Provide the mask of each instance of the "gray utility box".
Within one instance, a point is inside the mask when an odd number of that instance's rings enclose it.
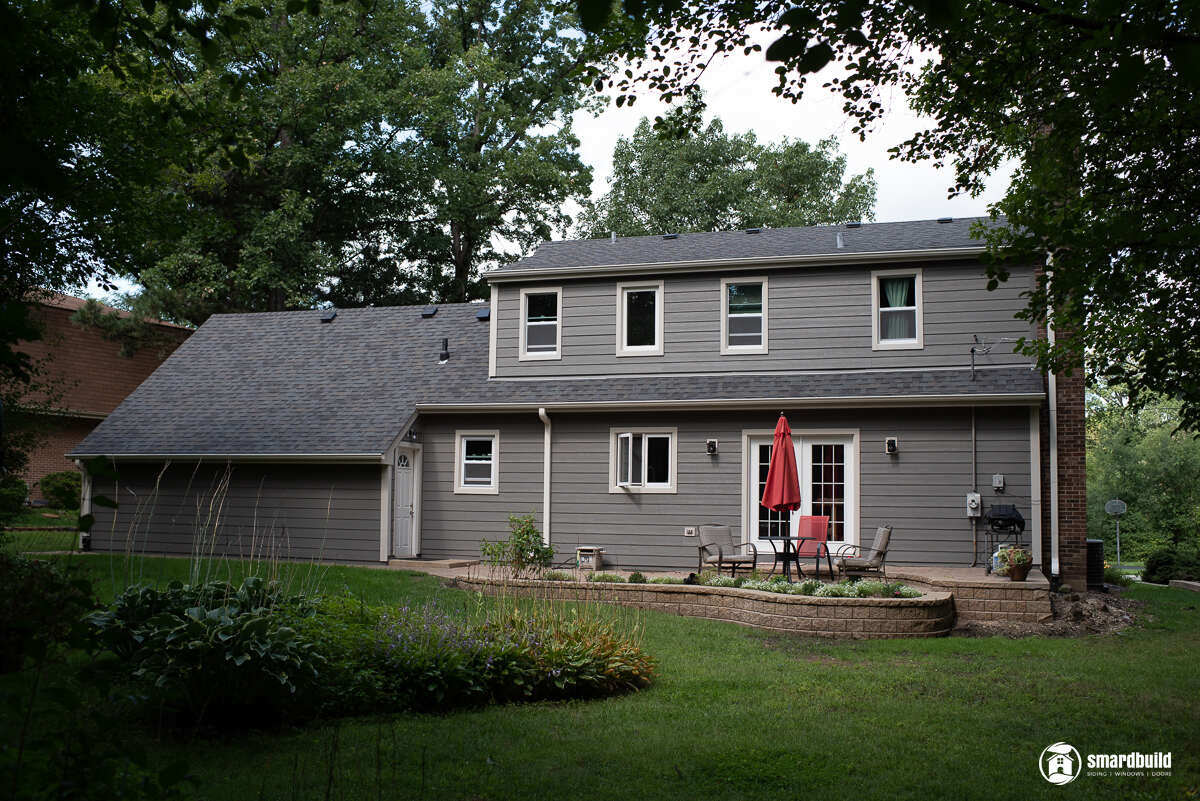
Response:
[[[585,570],[596,571],[601,569],[603,559],[604,549],[596,546],[580,546],[576,548],[576,564],[578,569]]]

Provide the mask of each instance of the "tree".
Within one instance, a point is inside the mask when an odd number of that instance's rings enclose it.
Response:
[[[1122,558],[1141,559],[1161,547],[1200,546],[1200,440],[1178,427],[1180,402],[1159,396],[1150,398],[1139,408],[1132,407],[1127,388],[1102,383],[1089,394],[1087,422],[1087,509],[1089,536],[1105,539],[1108,552],[1115,555],[1115,525],[1104,511],[1105,502],[1115,497],[1125,501],[1129,511],[1121,518]]]
[[[871,219],[876,189],[872,170],[843,182],[847,162],[832,138],[819,142],[815,148],[802,141],[785,139],[777,144],[760,144],[753,132],[727,135],[719,118],[704,126],[700,117],[701,96],[695,92],[686,105],[671,111],[656,129],[643,117],[631,138],[620,138],[614,149],[610,192],[586,206],[580,221],[580,233],[588,238],[607,235],[634,236],[670,232],[710,231],[757,227],[774,228]]]
[[[955,178],[950,193],[979,193],[988,175],[1007,158],[1020,163],[1006,197],[992,208],[1005,219],[986,236],[994,260],[988,267],[993,286],[1006,278],[1010,260],[1052,260],[1029,299],[1024,317],[1043,322],[1052,316],[1059,333],[1056,346],[1028,340],[1019,346],[1049,370],[1079,365],[1086,353],[1092,374],[1125,383],[1134,398],[1151,391],[1182,398],[1181,421],[1195,430],[1200,419],[1200,227],[1194,218],[1200,195],[1200,6],[1180,0],[1140,0],[1119,4],[1017,0],[948,0],[895,3],[884,0],[818,0],[797,5],[779,0],[750,4],[732,0],[692,5],[654,0],[612,7],[603,0],[579,0],[586,24],[602,25],[612,9],[632,33],[626,45],[632,68],[607,80],[622,102],[641,84],[669,99],[685,91],[715,54],[759,50],[751,35],[763,25],[777,36],[765,55],[779,64],[777,94],[794,102],[801,97],[811,76],[832,63],[838,67],[824,87],[841,95],[858,134],[865,136],[885,111],[886,93],[899,86],[917,109],[933,118],[932,126],[893,148],[896,158],[952,165]]]

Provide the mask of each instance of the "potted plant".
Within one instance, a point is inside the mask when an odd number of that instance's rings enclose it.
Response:
[[[1012,581],[1025,581],[1032,566],[1032,555],[1027,549],[1013,547],[1001,550],[999,556],[1002,567]]]

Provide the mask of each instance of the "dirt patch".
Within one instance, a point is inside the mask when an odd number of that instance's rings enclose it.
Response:
[[[952,630],[951,635],[968,637],[993,636],[1023,637],[1036,635],[1066,637],[1116,633],[1133,624],[1145,602],[1123,597],[1119,588],[1110,588],[1109,592],[1094,592],[1063,594],[1051,593],[1053,619],[1043,623],[1003,622],[963,622]]]

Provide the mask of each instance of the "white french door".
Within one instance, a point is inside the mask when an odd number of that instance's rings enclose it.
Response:
[[[756,434],[748,437],[747,480],[747,521],[753,540],[770,554],[768,540],[780,538],[796,531],[796,519],[801,515],[821,515],[830,517],[830,551],[836,555],[839,549],[834,543],[858,544],[857,512],[858,474],[856,436],[852,433],[793,432],[793,440],[800,481],[802,504],[800,509],[790,514],[778,512],[762,507],[760,503],[769,470],[773,436]]]

